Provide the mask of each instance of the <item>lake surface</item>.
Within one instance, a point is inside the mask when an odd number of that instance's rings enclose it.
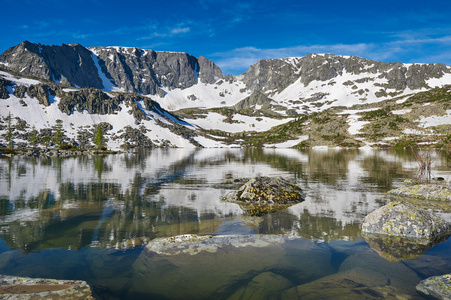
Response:
[[[399,256],[361,237],[360,226],[364,217],[373,210],[391,201],[386,191],[401,186],[404,180],[415,176],[418,165],[410,152],[345,150],[219,149],[157,149],[120,155],[46,159],[18,157],[0,159],[0,274],[30,277],[86,280],[100,299],[288,299],[333,299],[379,299],[427,299],[414,288],[424,278],[451,272],[451,240]],[[298,184],[308,194],[305,201],[282,210],[265,214],[250,212],[237,204],[222,202],[220,197],[242,185],[239,180],[258,176],[281,176]],[[146,245],[163,238],[182,234],[255,235],[257,243],[225,245],[195,254],[166,255],[148,251]],[[450,161],[437,155],[433,165],[433,176],[443,176],[449,185],[451,179]],[[451,209],[437,212],[450,221]]]

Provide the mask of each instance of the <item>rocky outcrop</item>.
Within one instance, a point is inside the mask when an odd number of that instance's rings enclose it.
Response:
[[[31,299],[29,300],[50,299],[86,300],[93,299],[90,287],[85,281],[65,280],[46,279],[36,278],[29,278],[9,276],[2,275],[0,278],[0,298],[5,299]]]
[[[5,99],[9,98],[9,92],[7,88],[13,85],[11,82],[0,77],[0,99]]]
[[[438,299],[451,299],[451,274],[445,274],[447,275],[437,276],[431,277],[421,281],[416,287],[417,290],[427,295],[433,296]]]
[[[365,217],[362,227],[362,234],[368,237],[387,236],[414,239],[420,241],[425,241],[434,240],[451,233],[451,225],[441,217],[428,211],[407,203],[402,203],[394,201],[374,211]]]
[[[73,91],[65,93],[60,93],[60,100],[58,104],[58,108],[63,112],[69,115],[75,111],[82,112],[85,110],[92,114],[112,114],[120,109],[119,105],[122,101],[117,97],[111,97],[102,91],[98,89],[90,88],[87,88],[76,91]]]

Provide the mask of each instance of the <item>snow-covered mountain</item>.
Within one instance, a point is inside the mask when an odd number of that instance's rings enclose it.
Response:
[[[386,101],[400,101],[421,92],[425,92],[451,83],[451,68],[443,64],[410,64],[377,62],[357,57],[339,56],[331,54],[313,54],[302,57],[280,59],[262,60],[251,66],[248,71],[238,76],[224,75],[218,66],[202,56],[197,58],[185,53],[159,52],[135,48],[113,47],[84,47],[79,44],[56,46],[36,44],[26,41],[0,54],[0,99],[1,114],[3,119],[10,113],[40,130],[52,126],[56,119],[61,119],[66,126],[68,134],[75,140],[81,126],[91,126],[103,122],[109,123],[113,137],[122,136],[124,128],[140,129],[142,134],[148,138],[150,144],[164,146],[212,146],[237,145],[241,142],[237,135],[246,132],[264,132],[274,126],[298,120],[302,116],[325,112],[330,109],[373,106],[373,110]],[[369,120],[364,120],[354,111],[346,120],[349,135],[357,135]],[[295,134],[290,134],[289,138],[298,142],[304,140],[307,130],[300,130]],[[109,147],[119,146],[110,139]],[[185,119],[176,118],[170,111]],[[178,129],[168,128],[175,125]],[[126,142],[126,136],[120,143]],[[442,115],[445,111],[436,113]]]

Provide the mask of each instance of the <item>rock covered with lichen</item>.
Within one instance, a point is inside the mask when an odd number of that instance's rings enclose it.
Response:
[[[399,196],[430,200],[451,201],[451,190],[448,186],[442,185],[418,184],[414,185],[405,185],[397,189],[392,190],[388,192],[389,194]]]
[[[447,275],[437,276],[431,277],[421,281],[416,287],[417,290],[427,295],[433,296],[438,299],[451,299],[451,274],[445,274]]]
[[[362,225],[362,235],[367,236],[381,235],[415,239],[432,240],[451,233],[451,224],[444,220],[443,218],[428,211],[417,207],[411,204],[394,201],[374,211],[366,216]]]
[[[299,186],[295,185],[280,177],[270,178],[272,177],[257,177],[251,179],[237,190],[224,195],[223,200],[228,202],[243,203],[250,203],[262,205],[283,204],[293,204],[302,202],[305,198],[305,194]]]

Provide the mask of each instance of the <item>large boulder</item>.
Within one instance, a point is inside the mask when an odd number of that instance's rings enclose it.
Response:
[[[411,204],[394,201],[374,211],[365,217],[362,227],[362,234],[367,237],[373,237],[381,235],[427,241],[431,240],[435,240],[451,233],[451,224],[446,221],[441,217],[430,212],[424,209],[419,208]]]
[[[301,188],[280,177],[273,178],[267,177],[257,177],[250,180],[242,186],[239,190],[231,192],[225,195],[223,199],[224,201],[240,203],[267,204],[295,204],[304,201],[305,196]]]
[[[282,210],[294,204],[304,201],[305,195],[300,187],[291,183],[280,177],[273,178],[267,177],[258,177],[251,179],[237,190],[229,193],[223,197],[223,201],[236,203],[251,216],[258,216]]]

